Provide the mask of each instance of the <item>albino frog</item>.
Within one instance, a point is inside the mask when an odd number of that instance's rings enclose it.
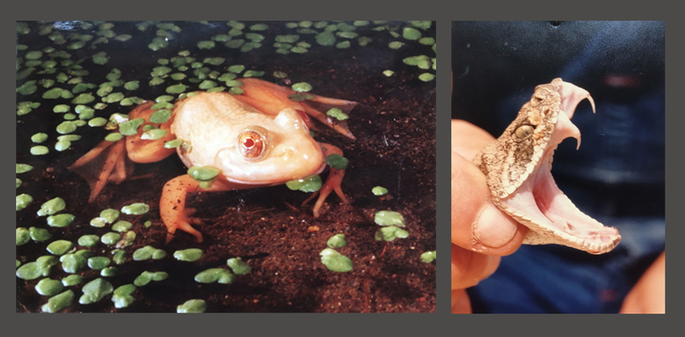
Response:
[[[89,202],[93,201],[108,182],[120,183],[132,172],[132,165],[126,158],[135,163],[150,163],[159,161],[176,152],[187,167],[201,167],[210,166],[218,170],[218,174],[208,188],[186,173],[165,183],[160,202],[160,215],[167,228],[167,242],[171,240],[177,229],[193,234],[198,242],[202,242],[202,234],[191,226],[185,207],[187,193],[201,191],[225,191],[277,185],[319,173],[325,168],[327,155],[335,154],[342,155],[342,151],[333,145],[318,143],[309,135],[308,114],[349,138],[354,139],[346,124],[333,121],[317,109],[336,107],[348,112],[355,106],[356,102],[311,95],[307,101],[297,102],[288,99],[295,91],[258,79],[241,79],[243,94],[235,95],[224,92],[199,92],[176,103],[171,118],[164,123],[154,124],[149,121],[154,102],[143,103],[129,113],[129,120],[144,118],[145,122],[141,128],[148,124],[168,132],[160,139],[141,139],[141,132],[114,142],[105,140],[68,167],[89,180],[91,191]],[[328,177],[321,189],[309,197],[303,204],[319,195],[312,212],[318,218],[320,209],[328,195],[334,190],[344,203],[348,202],[340,186],[345,171],[331,167]],[[179,138],[184,144],[175,148],[165,148],[164,143]]]

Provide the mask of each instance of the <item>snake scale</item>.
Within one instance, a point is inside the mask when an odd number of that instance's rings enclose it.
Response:
[[[560,78],[556,78],[550,83],[537,86],[530,100],[523,105],[516,118],[496,141],[489,144],[473,159],[473,163],[486,175],[486,181],[492,193],[492,198],[497,207],[517,221],[530,229],[524,239],[523,244],[558,244],[568,246],[594,254],[602,254],[610,251],[620,242],[621,237],[615,228],[607,227],[579,210],[564,193],[560,191],[551,175],[551,167],[553,152],[561,141],[569,137],[576,138],[580,147],[580,131],[570,120],[579,102],[587,98],[595,111],[594,100],[587,91],[573,84],[565,82]]]

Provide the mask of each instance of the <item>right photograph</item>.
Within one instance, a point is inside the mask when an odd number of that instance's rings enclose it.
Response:
[[[665,21],[456,21],[452,23],[451,222],[451,313],[665,313]]]

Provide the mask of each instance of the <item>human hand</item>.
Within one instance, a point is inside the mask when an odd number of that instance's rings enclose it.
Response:
[[[487,132],[465,121],[452,120],[452,142],[451,233],[452,247],[451,260],[452,266],[451,281],[453,313],[471,313],[470,303],[464,289],[475,285],[481,280],[486,278],[496,270],[501,256],[513,253],[521,244],[528,229],[499,210],[491,201],[491,194],[487,186],[484,174],[469,161],[486,145],[495,139]]]
[[[624,300],[620,313],[665,313],[665,252],[659,256],[645,272],[634,287],[633,287]]]

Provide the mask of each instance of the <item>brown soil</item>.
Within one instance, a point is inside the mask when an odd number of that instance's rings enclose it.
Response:
[[[222,56],[228,60],[217,69],[233,64],[244,64],[247,69],[264,70],[263,79],[287,86],[286,81],[311,83],[316,94],[358,101],[359,105],[350,114],[349,127],[358,139],[354,142],[319,124],[316,139],[342,148],[349,162],[342,188],[352,203],[344,205],[336,195],[330,195],[319,218],[313,218],[310,205],[301,205],[307,194],[279,186],[242,191],[193,194],[188,201],[200,223],[195,226],[206,239],[199,245],[190,234],[180,233],[168,244],[164,243],[166,233],[158,213],[159,194],[164,183],[186,171],[176,155],[157,163],[136,166],[132,178],[119,185],[111,185],[91,204],[87,203],[89,188],[83,179],[65,168],[99,141],[110,131],[84,126],[74,132],[84,137],[63,153],[51,149],[58,135],[54,129],[63,119],[51,109],[64,100],[40,100],[41,89],[29,96],[17,95],[19,101],[41,101],[41,106],[29,114],[17,117],[17,162],[33,165],[34,170],[17,176],[24,182],[16,191],[33,195],[34,203],[17,214],[17,226],[47,228],[54,236],[47,243],[30,242],[17,248],[17,258],[23,265],[45,254],[46,245],[57,238],[75,242],[83,234],[102,235],[112,229],[91,227],[88,222],[106,208],[118,208],[136,201],[151,205],[149,213],[139,216],[121,215],[121,219],[132,222],[137,237],[132,245],[123,249],[129,253],[126,263],[117,266],[118,275],[104,278],[115,287],[132,282],[143,271],[166,271],[170,278],[139,287],[133,295],[136,301],[127,308],[115,309],[109,297],[90,305],[77,304],[83,284],[71,287],[77,298],[65,312],[175,312],[176,306],[191,298],[205,299],[208,312],[435,312],[435,263],[420,262],[421,253],[435,250],[435,81],[423,82],[416,78],[423,70],[402,63],[402,58],[423,54],[434,56],[431,47],[393,37],[386,31],[380,32],[361,27],[356,32],[374,40],[363,48],[353,39],[352,48],[340,49],[318,45],[312,35],[301,35],[312,46],[307,54],[273,54],[273,36],[293,32],[273,22],[262,47],[245,54],[219,44],[211,50],[198,50],[195,42],[229,30],[224,23],[204,27],[199,23],[178,23],[185,32],[161,51],[153,52],[146,47],[156,31],[153,25],[144,35],[123,23],[115,23],[114,32],[133,34],[132,40],[98,45],[96,50],[71,51],[73,59],[104,49],[111,59],[104,67],[85,60],[82,67],[93,70],[83,81],[100,84],[111,68],[119,68],[125,81],[139,79],[142,87],[133,94],[147,99],[161,95],[168,83],[148,88],[149,73],[159,58],[169,58],[186,49],[200,61],[205,57]],[[207,268],[226,267],[226,259],[239,256],[251,266],[251,273],[237,277],[231,285],[195,283],[194,276]],[[379,227],[373,220],[375,211],[396,210],[404,216],[410,237],[389,242],[375,241],[374,234]],[[348,244],[336,250],[352,259],[355,269],[346,273],[331,272],[321,263],[319,253],[332,235],[343,233]],[[58,195],[68,204],[64,212],[76,215],[76,221],[65,229],[47,227],[44,218],[35,215],[41,204]],[[39,279],[27,281],[17,278],[17,311],[38,312],[48,297],[38,295],[33,288]],[[20,35],[18,41],[33,50],[55,45],[45,37],[35,34],[41,25],[32,24],[32,34]],[[131,253],[146,245],[166,250],[166,259],[133,262]],[[29,154],[32,133],[46,132],[51,153],[43,157]],[[204,250],[203,258],[195,262],[181,262],[171,257],[174,251],[194,247]],[[112,248],[101,243],[90,249],[96,256],[110,256]],[[97,117],[130,110],[112,103]],[[371,194],[372,186],[385,186],[391,193],[380,198]],[[80,272],[85,283],[100,276],[98,271],[87,269]],[[48,277],[58,280],[67,275],[57,264]],[[387,47],[392,40],[403,40],[408,44],[397,51]],[[288,80],[273,78],[274,70],[288,73]],[[406,23],[389,23],[401,33]],[[396,72],[391,78],[381,74],[387,68]],[[424,35],[436,36],[434,24]],[[42,78],[35,73],[26,80]]]

